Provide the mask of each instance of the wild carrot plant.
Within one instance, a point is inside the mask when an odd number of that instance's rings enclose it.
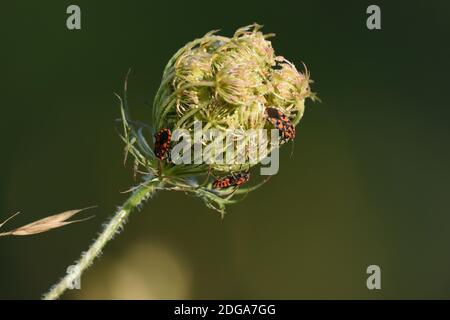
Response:
[[[247,171],[260,164],[244,152],[233,152],[238,142],[248,142],[247,130],[254,130],[289,127],[292,132],[303,116],[306,98],[317,99],[310,89],[311,79],[305,66],[302,72],[286,59],[276,55],[269,40],[272,34],[262,34],[260,25],[255,24],[238,29],[232,37],[219,36],[213,31],[200,38],[188,43],[174,54],[165,67],[160,86],[154,99],[151,120],[143,123],[130,119],[127,98],[127,80],[122,97],[118,96],[120,103],[122,131],[121,137],[125,144],[125,159],[132,158],[135,173],[142,175],[142,181],[132,189],[131,195],[106,224],[103,230],[88,250],[81,255],[74,268],[44,295],[44,299],[57,299],[90,266],[109,240],[122,229],[131,211],[140,206],[160,190],[180,191],[201,198],[206,206],[223,214],[227,205],[236,203],[249,192],[259,187],[265,180],[251,186],[245,186],[231,190],[216,187],[234,183],[237,187],[248,180],[248,175],[236,175],[236,172]],[[241,159],[227,162],[213,161],[205,162],[195,158],[189,163],[175,163],[157,153],[148,137],[162,129],[185,132],[183,139],[194,139],[194,147],[213,148],[217,152]],[[223,134],[233,129],[232,144],[213,145],[207,134],[211,128]],[[268,121],[268,109],[281,117]],[[195,137],[196,123],[203,123],[199,137]],[[278,145],[270,144],[268,152],[273,152]],[[217,183],[217,176],[227,179]]]

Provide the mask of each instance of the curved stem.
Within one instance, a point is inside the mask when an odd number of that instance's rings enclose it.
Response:
[[[84,271],[92,264],[96,257],[100,255],[102,250],[105,246],[124,225],[131,211],[140,205],[143,201],[147,199],[155,193],[157,189],[161,184],[159,180],[154,179],[140,185],[119,209],[106,225],[103,230],[87,251],[83,253],[78,261],[72,266],[68,270],[67,274],[43,296],[43,300],[54,300],[59,298],[67,289],[72,288],[76,280],[80,278]]]

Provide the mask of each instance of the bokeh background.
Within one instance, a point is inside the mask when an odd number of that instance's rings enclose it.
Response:
[[[146,121],[165,63],[180,46],[214,28],[229,36],[238,27],[256,22],[266,25],[264,31],[278,34],[273,40],[275,51],[299,65],[306,62],[323,103],[309,103],[303,121],[299,124],[294,156],[290,158],[290,148],[283,148],[279,174],[240,204],[230,207],[224,220],[197,200],[177,193],[161,193],[131,218],[124,231],[108,245],[103,255],[81,279],[82,289],[65,294],[65,299],[246,299],[250,298],[301,299],[358,299],[450,298],[449,123],[449,2],[429,0],[420,4],[403,1],[261,1],[74,1],[12,1],[2,4],[1,29],[1,92],[0,221],[18,210],[23,213],[9,224],[11,228],[61,211],[97,204],[92,220],[34,236],[18,238],[0,238],[0,299],[38,299],[91,242],[103,223],[127,196],[120,193],[134,184],[130,166],[123,167],[123,147],[115,128],[120,109],[112,92],[120,92],[126,71],[131,67],[129,98],[134,118]],[[382,9],[382,30],[372,32],[366,28],[366,7],[377,3]],[[382,269],[382,290],[369,291],[366,287],[366,268],[375,263]],[[82,31],[66,30],[67,5],[78,4],[82,12]]]

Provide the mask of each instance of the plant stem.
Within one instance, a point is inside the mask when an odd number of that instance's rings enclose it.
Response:
[[[157,187],[161,185],[160,181],[156,179],[144,183],[135,189],[133,193],[119,209],[106,225],[103,230],[87,251],[83,253],[78,261],[72,266],[68,270],[67,274],[43,296],[43,300],[54,300],[59,298],[67,289],[72,288],[75,281],[80,278],[84,271],[92,264],[96,257],[100,255],[102,250],[105,246],[123,227],[131,211],[137,207],[156,192]]]

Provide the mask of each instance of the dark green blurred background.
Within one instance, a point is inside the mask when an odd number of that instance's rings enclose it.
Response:
[[[102,224],[126,196],[119,193],[134,184],[130,167],[123,167],[123,146],[114,127],[120,111],[113,92],[120,92],[126,71],[130,66],[129,98],[134,118],[144,120],[150,116],[150,106],[166,62],[179,47],[212,29],[221,28],[224,35],[231,35],[237,27],[257,22],[265,25],[264,31],[278,34],[272,42],[276,51],[298,65],[305,61],[315,82],[313,88],[324,101],[320,104],[308,103],[304,119],[299,125],[294,157],[289,158],[290,148],[283,149],[279,174],[243,202],[229,208],[224,220],[196,199],[179,194],[161,193],[140,211],[133,214],[123,233],[108,245],[103,255],[81,279],[82,290],[69,292],[64,298],[237,298],[450,298],[450,213],[448,209],[450,169],[448,88],[450,3],[442,1],[427,1],[422,4],[388,1],[295,1],[158,1],[18,1],[1,4],[2,85],[0,140],[1,144],[0,221],[17,210],[23,213],[9,224],[11,228],[54,213],[95,204],[95,219],[39,235],[20,238],[0,238],[0,298],[39,298],[91,242]],[[369,291],[366,287],[366,267],[372,263],[382,267],[382,291]],[[377,3],[382,9],[382,31],[369,31],[366,27],[366,7]],[[67,5],[78,4],[82,12],[82,31],[66,30]]]

